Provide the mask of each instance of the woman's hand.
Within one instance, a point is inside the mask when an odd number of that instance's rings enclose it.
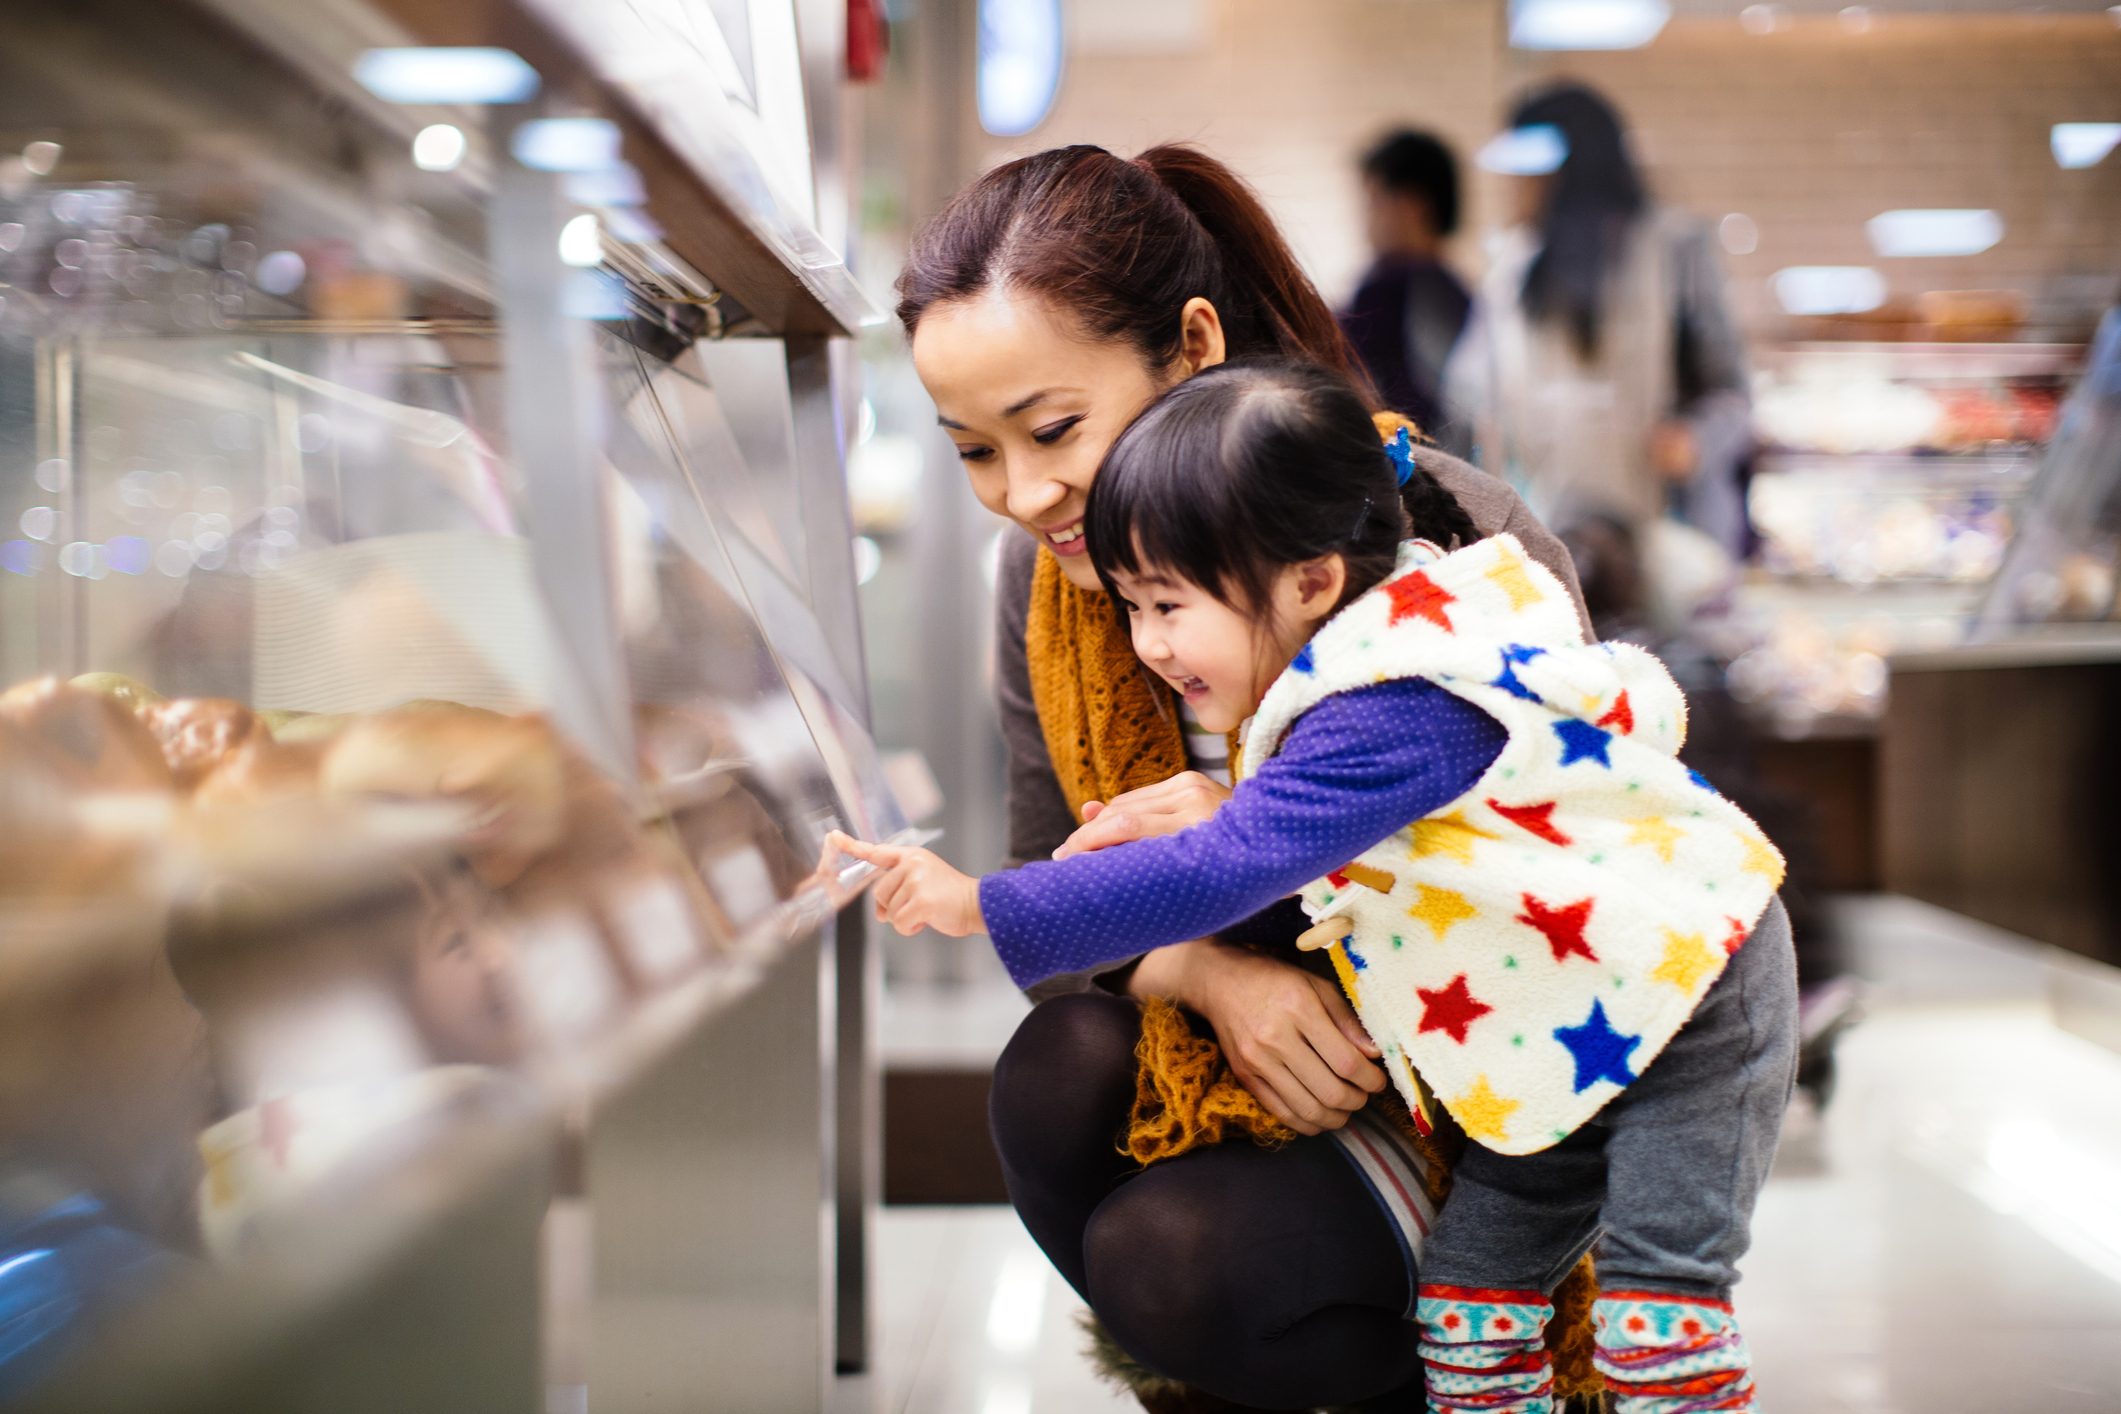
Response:
[[[1091,801],[1084,806],[1084,822],[1054,853],[1055,860],[1144,838],[1173,834],[1211,817],[1230,796],[1231,790],[1197,771],[1187,771],[1154,785],[1122,793],[1109,802]]]
[[[956,938],[986,931],[978,899],[978,881],[953,868],[927,849],[867,844],[835,830],[828,836],[827,845],[879,869],[874,896],[876,917],[906,937],[927,928]]]
[[[1144,957],[1130,979],[1129,990],[1138,995],[1166,995],[1195,1010],[1211,1024],[1233,1073],[1270,1113],[1303,1135],[1341,1128],[1388,1080],[1374,1058],[1382,1053],[1359,1024],[1338,985],[1283,961],[1209,938],[1162,948]]]

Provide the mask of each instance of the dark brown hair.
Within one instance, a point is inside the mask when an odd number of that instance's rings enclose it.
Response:
[[[909,337],[932,306],[1006,287],[1037,293],[1073,317],[1096,339],[1127,339],[1158,371],[1171,367],[1181,352],[1180,312],[1190,297],[1207,298],[1221,319],[1230,358],[1277,356],[1319,364],[1368,389],[1324,299],[1303,271],[1256,194],[1229,167],[1191,146],[1167,143],[1129,161],[1090,144],[1056,148],[998,166],[959,191],[916,236],[899,280],[897,314]]]
[[[1113,575],[1168,570],[1244,613],[1262,609],[1279,570],[1337,552],[1347,565],[1343,605],[1393,573],[1402,540],[1411,533],[1451,549],[1482,538],[1459,504],[1403,447],[1397,456],[1387,451],[1354,389],[1328,369],[1280,360],[1226,362],[1166,391],[1123,432],[1107,454],[1091,487],[1084,525],[1093,562],[1117,605]]]

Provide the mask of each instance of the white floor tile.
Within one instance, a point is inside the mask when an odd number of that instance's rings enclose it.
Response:
[[[1755,1245],[1738,1298],[1767,1407],[1793,1414],[2112,1414],[2121,1408],[2121,1057],[2056,1027],[2047,1000],[2054,977],[2039,949],[1903,900],[1870,900],[1850,906],[1858,969],[1869,979],[1868,1018],[1842,1043],[1839,1090],[1824,1117],[1796,1112],[1755,1223]],[[1090,1414],[1135,1408],[1089,1375],[1071,1319],[1078,1304],[1005,1209],[889,1210],[880,1229],[880,1360],[866,1414]],[[974,1046],[1006,1035],[1020,1004],[901,1013]]]

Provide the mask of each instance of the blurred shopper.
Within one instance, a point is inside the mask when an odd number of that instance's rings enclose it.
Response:
[[[1562,83],[1535,91],[1518,104],[1507,132],[1482,152],[1483,164],[1513,175],[1514,219],[1484,280],[1475,317],[1446,374],[1449,399],[1473,420],[1481,464],[1523,488],[1535,511],[1553,524],[1601,513],[1638,528],[1670,515],[1699,529],[1735,556],[1746,549],[1741,470],[1751,450],[1750,406],[1742,346],[1724,298],[1722,277],[1704,224],[1652,202],[1616,111],[1600,95],[1576,83]]]
[[[1369,1103],[1387,1080],[1323,958],[1293,948],[1308,921],[1292,906],[1261,915],[1227,935],[1175,944],[1099,971],[1053,980],[997,1061],[989,1100],[993,1135],[1013,1205],[1034,1238],[1115,1339],[1099,1348],[1150,1409],[1286,1409],[1388,1397],[1409,1408],[1422,1391],[1418,1331],[1408,1320],[1416,1256],[1446,1179],[1439,1157]],[[1208,818],[1228,796],[1227,736],[1207,730],[1139,662],[1088,557],[1083,527],[1089,489],[1113,440],[1162,391],[1231,357],[1280,355],[1360,377],[1330,311],[1252,191],[1224,165],[1187,146],[1159,146],[1132,160],[1080,145],[1006,163],[968,184],[916,237],[897,288],[916,367],[984,505],[1026,532],[1007,539],[998,577],[998,693],[1009,758],[1010,855],[1019,862],[1176,830]],[[1575,592],[1567,556],[1503,483],[1429,447],[1412,449],[1415,472],[1456,503],[1479,536],[1508,531]],[[1563,1392],[1586,1387],[1590,1287],[1573,1278],[1557,1297],[1576,1359],[1561,1362]],[[1274,1253],[1301,1255],[1302,1283]],[[1388,437],[1405,419],[1378,417]]]
[[[1472,298],[1461,281],[1443,262],[1444,244],[1459,229],[1460,203],[1457,163],[1448,148],[1431,134],[1400,129],[1379,140],[1362,159],[1366,233],[1374,258],[1340,319],[1341,327],[1386,405],[1408,415],[1424,432],[1436,437],[1443,424],[1443,369],[1468,320]]]

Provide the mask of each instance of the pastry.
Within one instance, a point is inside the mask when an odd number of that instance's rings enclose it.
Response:
[[[191,698],[173,700],[145,710],[141,715],[157,739],[178,788],[190,790],[229,755],[255,735],[264,735],[256,716],[244,705],[227,699]]]
[[[154,734],[134,713],[104,694],[46,678],[18,685],[0,696],[0,715],[44,746],[72,789],[86,791],[169,791],[173,777]]]

